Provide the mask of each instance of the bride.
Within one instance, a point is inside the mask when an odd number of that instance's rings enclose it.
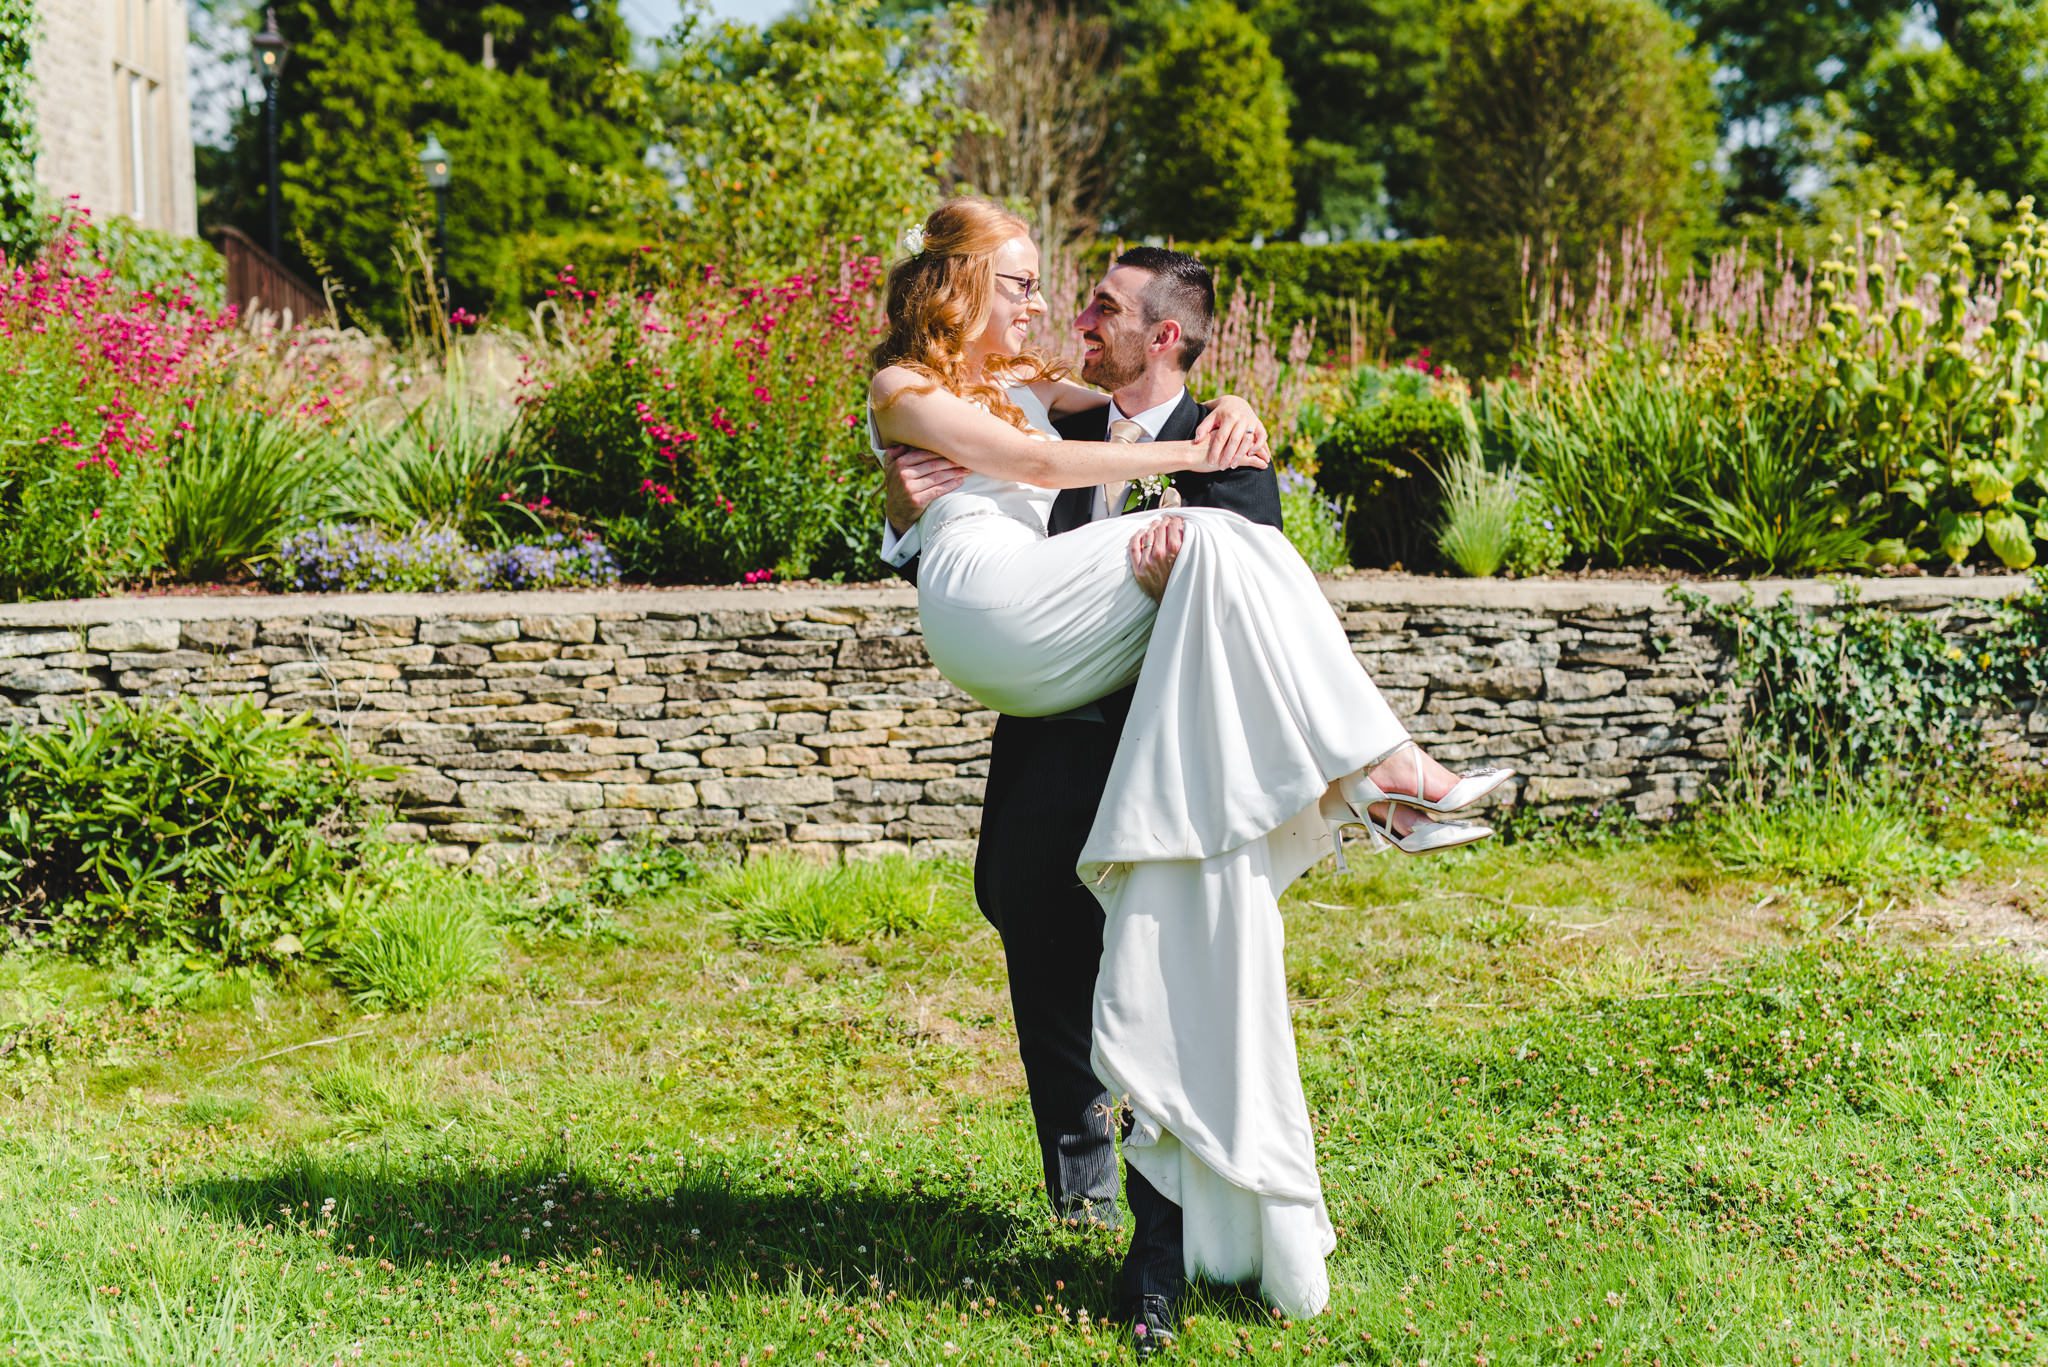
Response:
[[[972,472],[920,518],[919,607],[927,649],[945,677],[992,710],[1025,716],[1058,714],[1136,682],[1134,700],[1079,868],[1105,907],[1104,950],[1095,1001],[1093,1069],[1134,1115],[1125,1158],[1183,1211],[1186,1271],[1233,1282],[1258,1279],[1268,1302],[1295,1316],[1319,1313],[1329,1298],[1324,1260],[1335,1242],[1321,1191],[1288,1012],[1277,897],[1352,825],[1409,854],[1452,848],[1491,834],[1484,825],[1429,819],[1471,804],[1508,776],[1494,770],[1458,779],[1421,754],[1359,663],[1313,576],[1281,532],[1220,509],[1188,508],[1104,518],[1054,538],[1045,533],[1055,491],[1265,462],[1264,433],[1241,404],[1222,404],[1192,442],[1058,442],[1051,420],[1107,401],[1026,348],[1039,259],[1024,222],[986,201],[960,198],[934,211],[889,279],[887,333],[874,352],[870,439],[937,452]],[[1185,524],[1181,553],[1156,604],[1130,570],[1125,545],[1165,515]]]

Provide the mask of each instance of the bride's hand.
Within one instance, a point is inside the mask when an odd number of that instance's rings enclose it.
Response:
[[[1254,463],[1240,458],[1254,453],[1266,458],[1255,463],[1262,465],[1270,461],[1270,452],[1267,430],[1248,401],[1236,395],[1225,395],[1216,402],[1197,428],[1193,439],[1200,441],[1222,433],[1230,448],[1240,457],[1231,464],[1222,465],[1214,468],[1235,468],[1236,464]]]
[[[1211,473],[1242,468],[1264,469],[1270,464],[1270,453],[1253,441],[1251,433],[1241,430],[1232,433],[1219,428],[1210,434],[1205,441],[1199,436],[1195,439],[1196,457],[1190,469]]]

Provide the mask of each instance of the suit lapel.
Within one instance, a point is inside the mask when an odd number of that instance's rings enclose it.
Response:
[[[1087,524],[1092,520],[1095,490],[1092,486],[1062,490],[1056,497],[1048,517],[1048,535],[1058,535]],[[1101,442],[1107,439],[1107,405],[1055,424],[1065,440]]]
[[[1205,408],[1194,401],[1191,394],[1184,390],[1181,400],[1159,432],[1157,441],[1183,441],[1192,439],[1198,426],[1206,415]],[[1191,473],[1183,471],[1170,476],[1171,483],[1186,496],[1182,482]],[[1159,505],[1158,496],[1148,496],[1142,504],[1144,510],[1156,509]]]

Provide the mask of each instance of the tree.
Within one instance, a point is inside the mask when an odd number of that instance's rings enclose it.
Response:
[[[0,0],[0,254],[15,260],[36,247],[42,239],[41,198],[33,168],[38,147],[29,63],[35,20],[33,0]]]
[[[878,23],[875,0],[814,0],[809,6],[761,30],[730,23],[713,27],[692,13],[667,42],[654,82],[655,133],[680,196],[680,207],[653,205],[679,247],[746,269],[785,269],[812,261],[821,243],[859,236],[883,250],[910,223],[921,219],[945,193],[956,138],[986,123],[955,100],[933,96],[977,71],[975,35],[980,15],[967,6],[909,16],[898,26]]]
[[[1714,58],[1723,134],[1729,144],[1730,186],[1723,213],[1731,220],[1766,213],[1787,202],[1802,174],[1829,150],[1811,145],[1800,136],[1831,95],[1843,95],[1858,89],[1874,61],[1895,48],[1916,0],[1821,0],[1817,3],[1786,4],[1781,0],[1676,0],[1668,7]]]
[[[280,26],[294,45],[287,77],[280,85],[281,149],[288,243],[302,242],[308,268],[340,284],[346,308],[356,320],[391,329],[403,319],[400,259],[409,227],[432,227],[435,212],[416,159],[430,131],[449,148],[454,167],[443,265],[451,303],[501,310],[520,306],[563,253],[551,245],[589,234],[590,213],[610,181],[646,177],[638,122],[613,113],[630,91],[630,38],[614,0],[536,0],[480,6],[449,0],[285,0],[275,6]],[[200,159],[210,220],[254,229],[262,219],[262,110],[251,104],[236,118],[231,150]],[[492,61],[484,63],[484,33],[492,33]]]
[[[1685,53],[1690,34],[1648,0],[1526,0],[1510,6],[1469,10],[1451,27],[1445,76],[1439,86],[1433,198],[1437,225],[1448,236],[1478,239],[1531,238],[1570,245],[1611,238],[1641,222],[1654,240],[1683,239],[1711,216],[1715,191],[1708,164],[1714,147],[1714,115],[1705,62]]]
[[[1424,219],[1430,94],[1444,61],[1443,24],[1434,0],[1258,0],[1249,12],[1282,64],[1291,99],[1296,207],[1293,235],[1315,230],[1336,239],[1375,234],[1390,226],[1410,226]]]
[[[1117,187],[1122,231],[1138,235],[1157,234],[1189,239],[1233,239],[1283,232],[1296,221],[1285,78],[1265,34],[1228,0],[1189,0],[1156,8],[1121,77],[1124,119],[1116,139],[1121,157]]]
[[[1010,0],[993,6],[979,36],[983,70],[962,85],[961,102],[988,118],[989,129],[965,134],[956,146],[954,168],[961,180],[981,193],[1017,204],[1046,242],[1061,243],[1098,228],[1112,180],[1104,154],[1115,115],[1114,87],[1107,66],[1109,23],[1057,7],[1053,0]]]
[[[1952,177],[2010,199],[2048,191],[2048,39],[2048,5],[2020,0],[1972,0],[1943,7],[1940,46],[1896,50],[1882,55],[1872,65],[1855,118],[1857,129],[1868,139],[1870,155],[1890,161],[1922,181]]]

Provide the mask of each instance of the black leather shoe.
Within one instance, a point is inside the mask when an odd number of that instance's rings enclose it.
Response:
[[[1138,1307],[1132,1318],[1131,1334],[1135,1357],[1142,1362],[1164,1354],[1175,1344],[1177,1323],[1172,1306],[1164,1296],[1148,1294],[1140,1297]]]

